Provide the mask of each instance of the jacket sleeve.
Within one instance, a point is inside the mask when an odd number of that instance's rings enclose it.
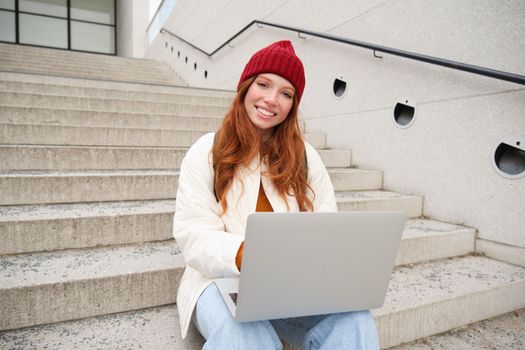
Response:
[[[187,265],[210,277],[214,278],[238,276],[239,272],[235,264],[235,258],[240,245],[243,240],[242,236],[226,232],[223,222],[219,214],[219,204],[216,200],[213,189],[213,183],[214,179],[210,153],[213,143],[213,134],[207,134],[199,139],[190,149],[182,161],[179,179],[173,227],[173,234],[181,250]]]
[[[313,201],[314,211],[329,212],[337,211],[337,205],[333,186],[329,175],[319,154],[309,143],[305,142],[305,147],[308,165],[308,182],[314,192],[315,196]]]

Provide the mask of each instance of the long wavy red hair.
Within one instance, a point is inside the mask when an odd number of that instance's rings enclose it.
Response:
[[[307,172],[305,168],[305,152],[303,138],[298,123],[298,102],[297,95],[294,95],[292,107],[287,117],[283,122],[276,126],[274,132],[269,141],[262,146],[258,129],[250,120],[244,106],[244,99],[249,88],[256,78],[252,77],[243,82],[239,87],[230,109],[224,118],[220,127],[217,132],[212,152],[213,156],[213,167],[215,175],[215,193],[221,205],[223,213],[227,212],[228,206],[226,195],[231,186],[236,172],[239,166],[246,165],[259,153],[262,159],[267,159],[268,167],[267,174],[276,187],[281,197],[286,200],[286,195],[293,195],[297,200],[300,211],[313,211],[313,203],[307,194],[308,190],[314,195],[313,191],[307,182]]]

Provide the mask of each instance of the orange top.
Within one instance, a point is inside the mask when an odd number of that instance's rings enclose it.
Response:
[[[273,212],[273,209],[265,193],[261,182],[258,195],[256,207],[256,212]],[[242,257],[244,245],[244,241],[240,246],[238,251],[236,257],[235,261],[238,269],[241,270],[242,261]]]
[[[273,212],[273,209],[265,193],[261,181],[259,191],[256,207],[256,212]]]

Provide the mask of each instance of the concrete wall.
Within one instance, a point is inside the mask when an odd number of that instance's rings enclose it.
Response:
[[[148,17],[149,5],[148,0],[117,0],[117,55],[120,56],[138,58],[143,58],[145,54],[145,46],[146,30],[148,23]]]
[[[431,65],[381,53],[382,58],[377,58],[368,50],[309,37],[301,39],[297,34],[275,29],[254,27],[235,39],[231,47],[226,47],[210,58],[167,34],[160,34],[148,51],[147,56],[167,61],[191,86],[233,89],[247,60],[254,51],[275,40],[291,39],[306,66],[307,82],[302,107],[307,131],[326,132],[329,147],[352,149],[354,161],[358,167],[384,170],[384,188],[402,192],[425,195],[424,214],[433,218],[477,227],[480,239],[525,248],[525,177],[509,179],[500,176],[492,169],[491,158],[501,138],[512,134],[525,135],[525,90],[524,86]],[[263,2],[235,0],[180,0],[165,27],[205,51],[212,51],[252,20],[257,19],[313,30],[419,53],[525,75],[525,2],[521,0],[467,0],[459,2],[451,0],[387,0],[355,1],[273,0]],[[399,100],[408,100],[416,106],[415,122],[406,129],[397,127],[393,120],[393,108]],[[347,81],[347,91],[343,97],[335,97],[332,88],[335,77]]]

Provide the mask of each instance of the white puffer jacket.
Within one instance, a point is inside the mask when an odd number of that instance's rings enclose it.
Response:
[[[220,207],[214,195],[214,175],[211,151],[215,133],[210,133],[201,137],[189,150],[183,160],[181,166],[174,219],[173,234],[182,252],[186,266],[177,294],[177,305],[179,313],[182,336],[186,336],[196,302],[203,291],[215,278],[239,276],[239,272],[235,264],[235,259],[239,246],[243,242],[248,214],[255,213],[260,181],[275,213],[288,211],[285,201],[280,196],[271,181],[260,174],[267,169],[265,164],[260,164],[257,156],[248,167],[240,169],[227,195],[228,211],[221,217],[219,213]],[[308,166],[308,182],[316,194],[313,201],[314,211],[337,211],[335,196],[330,178],[318,153],[310,144],[305,143]],[[289,211],[298,212],[299,208],[295,197],[287,196]]]

